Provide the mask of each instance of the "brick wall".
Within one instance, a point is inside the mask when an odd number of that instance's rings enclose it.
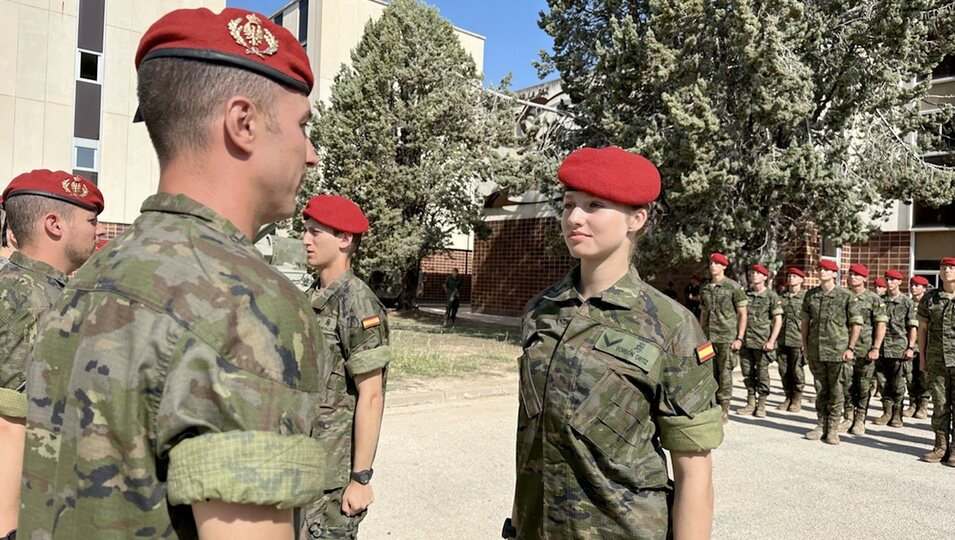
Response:
[[[121,223],[101,222],[106,231],[106,238],[110,240],[118,236],[124,232],[130,225],[128,224]]]
[[[457,268],[462,279],[459,291],[462,304],[472,301],[472,271],[474,267],[474,253],[466,250],[449,250],[435,252],[424,259],[421,266],[424,286],[418,302],[436,302],[443,303],[446,299],[446,294],[443,288],[444,281],[451,273],[452,269]]]

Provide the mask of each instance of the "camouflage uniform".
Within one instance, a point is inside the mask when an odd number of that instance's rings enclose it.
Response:
[[[517,476],[513,517],[518,539],[630,539],[667,538],[669,527],[669,510],[673,487],[668,478],[664,448],[674,452],[696,452],[717,448],[723,437],[720,411],[713,397],[717,386],[709,367],[698,360],[697,348],[707,343],[699,326],[686,309],[645,283],[634,268],[609,289],[583,303],[575,286],[579,278],[579,268],[529,302],[523,316],[523,354],[520,360],[520,405],[517,439]]]
[[[903,358],[906,350],[910,345],[908,333],[910,329],[917,326],[916,307],[909,297],[901,294],[894,298],[889,295],[883,297],[887,319],[886,335],[882,347],[881,356],[876,367],[876,377],[882,390],[882,398],[883,410],[889,410],[890,405],[901,409],[905,390],[905,380],[903,370],[903,366],[911,362]]]
[[[925,293],[918,307],[917,317],[919,321],[927,324],[928,329],[925,347],[927,359],[927,377],[933,402],[933,410],[931,422],[933,431],[938,435],[944,435],[947,440],[951,440],[953,415],[952,408],[955,403],[955,296],[946,293],[940,289],[934,289]]]
[[[326,463],[331,490],[305,509],[302,536],[306,538],[356,538],[359,524],[368,512],[364,511],[354,517],[345,516],[341,510],[343,489],[349,481],[352,468],[352,441],[354,417],[358,394],[354,377],[385,368],[390,361],[389,330],[384,307],[369,287],[349,269],[328,286],[321,288],[317,282],[310,290],[311,304],[324,337],[325,357],[331,366],[331,374],[327,383],[329,414],[321,419],[324,426],[321,439],[328,451]]]
[[[800,326],[801,322],[801,312],[806,290],[801,290],[797,293],[792,293],[788,291],[782,294],[780,299],[783,310],[783,326],[780,333],[778,353],[777,357],[779,373],[786,398],[798,402],[801,398],[805,380],[803,365],[805,361],[802,351],[802,342]]]
[[[266,263],[250,242],[235,226],[206,207],[182,195],[157,194],[144,201],[141,215],[127,232],[93,255],[74,277],[42,323],[27,374],[29,395],[22,503],[19,526],[21,538],[197,538],[191,504],[209,500],[293,508],[318,499],[325,486],[325,453],[314,437],[320,429],[318,409],[326,389],[322,335],[302,293]]]
[[[719,283],[709,282],[701,289],[701,308],[707,312],[707,326],[704,330],[714,346],[716,353],[713,363],[714,375],[719,384],[717,399],[719,403],[728,402],[732,399],[732,373],[737,361],[737,353],[731,349],[731,344],[738,336],[738,320],[737,309],[747,305],[746,291],[734,280],[724,277]]]
[[[769,365],[775,357],[775,353],[763,351],[763,346],[770,338],[775,317],[783,315],[783,308],[778,294],[766,287],[760,294],[752,290],[747,293],[747,305],[748,319],[743,347],[740,353],[741,367],[748,396],[758,395],[762,397],[768,396],[770,391],[770,384]]]
[[[875,362],[868,359],[867,354],[873,348],[875,331],[878,324],[887,322],[886,310],[882,298],[871,290],[864,289],[861,293],[852,295],[853,308],[856,314],[862,318],[861,331],[854,350],[854,359],[851,371],[847,370],[846,379],[844,387],[845,397],[845,409],[844,414],[847,418],[852,415],[853,410],[858,410],[864,415],[868,410],[870,398],[870,388],[875,369]]]
[[[931,394],[926,372],[922,372],[919,368],[919,348],[916,342],[913,360],[903,364],[903,375],[905,379],[908,396],[909,396],[910,408],[905,414],[907,416],[913,416],[917,407],[922,408],[926,407]],[[920,299],[916,299],[911,297],[916,313],[920,303]],[[918,418],[925,418],[925,415],[919,415]]]
[[[820,384],[816,400],[816,413],[820,424],[828,430],[832,425],[827,422],[834,422],[837,426],[843,414],[845,373],[851,369],[851,365],[843,362],[842,355],[848,348],[851,326],[862,324],[862,317],[854,312],[851,291],[837,285],[827,293],[818,285],[806,292],[802,309],[802,318],[809,321],[809,328],[806,354],[811,371]]]
[[[44,263],[28,258],[19,251],[11,255],[9,264],[0,269],[0,414],[10,417],[22,418],[26,416],[27,402],[24,390],[26,377],[25,372],[28,358],[36,336],[38,322],[42,314],[49,310],[64,288],[67,278],[63,273]]]
[[[460,299],[459,290],[462,278],[459,274],[458,276],[450,275],[445,279],[444,286],[447,293],[446,316],[446,323],[454,324],[460,303]]]

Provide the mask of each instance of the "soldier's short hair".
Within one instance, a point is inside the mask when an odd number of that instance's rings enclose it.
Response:
[[[7,224],[20,247],[31,247],[38,237],[40,229],[40,220],[49,213],[53,212],[58,214],[67,221],[72,221],[77,206],[51,198],[37,195],[18,195],[4,201],[4,206]]]
[[[355,257],[359,249],[361,242],[362,234],[352,234],[352,241],[349,247],[348,251],[348,255],[351,259]]]
[[[279,85],[257,74],[238,68],[179,58],[159,58],[143,63],[138,70],[138,90],[139,108],[161,165],[165,165],[183,149],[202,150],[207,147],[210,123],[226,100],[235,95],[242,95],[251,99],[266,118],[266,129],[277,129],[274,114],[274,103]]]
[[[645,238],[651,237],[660,225],[666,214],[666,206],[656,201],[635,208],[638,209],[645,209],[649,215],[643,228],[637,232],[634,239],[636,243]]]

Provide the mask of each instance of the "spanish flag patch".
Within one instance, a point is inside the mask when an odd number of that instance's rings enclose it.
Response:
[[[366,330],[373,328],[380,325],[381,321],[379,316],[371,316],[373,317],[366,318],[361,321],[363,329]]]
[[[707,342],[696,349],[696,354],[698,358],[699,363],[704,363],[715,356],[715,351],[713,346],[711,342]]]

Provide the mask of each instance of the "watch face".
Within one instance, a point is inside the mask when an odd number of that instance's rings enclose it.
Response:
[[[360,471],[351,473],[351,478],[360,484],[365,485],[369,483],[372,477],[373,470],[369,469],[369,470]]]

